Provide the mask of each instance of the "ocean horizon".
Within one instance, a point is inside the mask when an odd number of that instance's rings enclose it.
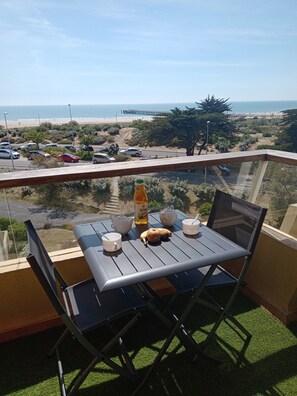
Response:
[[[187,107],[197,107],[196,102],[190,103],[169,103],[141,104],[93,105],[77,105],[73,104],[57,105],[34,105],[12,106],[0,106],[0,119],[2,123],[5,122],[5,115],[7,121],[32,120],[40,121],[64,119],[67,121],[72,120],[82,121],[89,118],[100,119],[108,119],[127,118],[131,118],[132,114],[123,114],[123,110],[153,111],[160,112],[167,112],[176,107],[183,110]],[[271,115],[280,113],[284,110],[293,109],[297,109],[297,100],[292,101],[251,101],[233,102],[229,101],[232,110],[229,114],[262,115]]]

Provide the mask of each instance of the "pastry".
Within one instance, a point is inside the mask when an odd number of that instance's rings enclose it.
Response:
[[[167,237],[171,236],[171,231],[168,230],[164,228],[151,228],[141,233],[140,237],[142,241],[146,244],[148,243],[146,242],[152,242],[152,243],[160,241],[162,239],[169,238]]]

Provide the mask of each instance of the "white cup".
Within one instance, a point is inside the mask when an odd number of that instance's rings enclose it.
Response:
[[[108,252],[113,252],[119,250],[122,246],[122,236],[120,233],[114,232],[109,232],[111,233],[107,233],[102,236],[102,242],[104,250]]]
[[[197,235],[199,231],[200,223],[200,221],[199,220],[189,219],[185,219],[183,220],[182,221],[182,225],[184,234],[189,235]]]

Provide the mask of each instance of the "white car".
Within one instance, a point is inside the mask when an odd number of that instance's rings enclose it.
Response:
[[[5,142],[0,142],[0,146],[1,148],[5,148],[10,147],[10,142],[9,142],[3,141]]]
[[[56,148],[59,146],[57,144],[53,143],[49,143],[44,145],[43,144],[43,148]]]
[[[11,158],[16,159],[20,158],[20,154],[16,151],[4,148],[0,148],[0,158]]]
[[[142,151],[139,149],[131,147],[128,147],[130,148],[120,150],[119,153],[126,155],[129,155],[133,157],[138,157],[142,156]]]
[[[113,157],[108,156],[110,155],[103,153],[97,152],[93,154],[92,162],[95,164],[100,163],[107,163],[114,162],[115,160],[115,158]]]
[[[19,147],[19,149],[33,149],[37,147],[37,144],[33,142],[30,142],[26,144]]]

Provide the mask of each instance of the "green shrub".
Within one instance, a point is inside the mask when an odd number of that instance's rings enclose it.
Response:
[[[215,194],[216,187],[205,183],[200,184],[202,185],[194,186],[193,188],[193,192],[197,198],[196,205],[198,208],[201,204],[205,203],[209,203],[212,202]]]
[[[97,145],[101,145],[105,143],[106,141],[106,137],[102,136],[98,136],[94,141],[94,144]]]
[[[63,229],[68,231],[72,231],[73,230],[73,226],[75,225],[72,224],[64,224],[60,227]]]
[[[90,161],[92,160],[93,152],[89,151],[80,150],[77,154],[80,158],[80,160],[85,161]]]
[[[189,189],[188,186],[187,181],[186,181],[178,179],[177,180],[169,184],[168,188],[170,193],[172,196],[183,200],[184,199],[185,199]]]
[[[92,189],[95,194],[106,193],[110,193],[111,189],[111,184],[110,179],[103,178],[105,179],[99,179],[92,182]]]
[[[73,191],[88,192],[91,188],[92,181],[90,180],[85,179],[83,180],[76,181],[74,182],[67,182],[63,183],[63,186],[67,189],[65,190]]]
[[[211,211],[212,205],[211,203],[206,203],[202,204],[199,208],[199,212],[201,216],[207,216],[209,215]]]
[[[8,228],[9,236],[10,239],[13,240],[13,235],[14,233],[14,238],[16,242],[25,241],[27,241],[27,230],[25,224],[22,222],[21,222],[14,220],[11,227],[11,225],[10,224]]]
[[[265,137],[271,137],[272,135],[272,133],[268,131],[264,131],[266,132],[263,132],[262,136]]]
[[[149,200],[148,209],[149,207],[149,212],[157,212],[161,210],[162,210],[163,206],[162,203],[154,200],[150,201]]]
[[[29,187],[22,187],[21,192],[21,196],[22,198],[26,197],[31,196],[33,192],[31,188]]]
[[[122,162],[129,161],[132,159],[124,154],[120,153],[121,154],[114,155],[114,159],[115,158],[117,162]]]
[[[184,210],[185,208],[185,201],[179,197],[173,196],[169,198],[167,203],[169,207],[170,206],[174,207],[175,209]]]
[[[146,178],[145,183],[146,185],[149,202],[152,201],[156,201],[162,203],[164,202],[164,189],[159,178],[156,177]]]
[[[14,223],[17,221],[15,219],[11,219],[11,222],[9,218],[0,218],[0,230],[4,231],[8,229],[11,223]]]
[[[119,196],[121,200],[127,201],[132,200],[134,195],[134,189],[135,181],[134,177],[130,176],[125,176],[127,177],[121,177],[118,182],[119,192]],[[122,155],[117,155],[117,158],[121,156]]]
[[[107,132],[108,132],[109,135],[114,136],[119,134],[119,128],[118,128],[113,127],[109,128]]]

